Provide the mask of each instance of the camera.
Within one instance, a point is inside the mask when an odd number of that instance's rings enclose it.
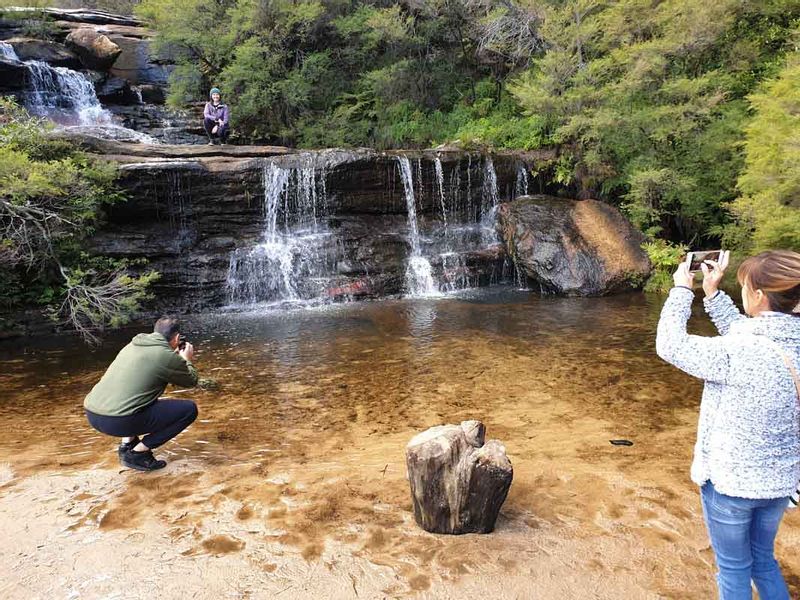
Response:
[[[695,251],[687,253],[686,262],[689,266],[689,272],[695,272],[701,270],[701,266],[706,260],[719,261],[723,250],[712,250],[710,251]]]
[[[186,346],[188,340],[187,340],[186,336],[179,334],[178,339],[178,349],[182,351]]]

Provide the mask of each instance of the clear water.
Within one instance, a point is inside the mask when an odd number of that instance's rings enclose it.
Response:
[[[216,379],[216,390],[170,390],[170,396],[196,399],[201,416],[191,428],[157,452],[171,463],[161,476],[122,478],[118,493],[79,502],[66,495],[58,505],[73,506],[75,526],[93,535],[116,529],[146,536],[145,523],[156,523],[181,536],[178,549],[189,548],[194,530],[208,537],[225,530],[247,544],[239,551],[254,563],[277,552],[262,531],[283,531],[280,541],[315,564],[326,543],[336,541],[378,565],[394,569],[400,581],[420,590],[439,577],[454,585],[463,577],[485,577],[486,590],[498,579],[567,564],[570,589],[597,589],[604,599],[624,578],[652,591],[625,597],[713,597],[713,562],[703,528],[696,488],[688,478],[700,393],[699,383],[659,360],[654,351],[654,335],[662,298],[635,294],[593,299],[543,298],[499,287],[438,299],[408,299],[335,305],[312,310],[278,310],[264,313],[192,315],[184,328],[196,347],[201,376]],[[21,477],[119,470],[113,441],[88,427],[81,410],[82,400],[120,348],[143,326],[114,334],[93,354],[71,338],[59,337],[19,340],[0,349],[1,420],[0,461],[13,475],[0,494],[13,494]],[[514,480],[495,535],[450,537],[420,535],[411,521],[403,448],[414,434],[431,426],[473,418],[484,420],[490,437],[504,442],[514,467]],[[790,515],[779,533],[779,555],[796,594],[798,520]],[[224,509],[232,505],[250,520],[226,520]],[[699,315],[692,331],[708,334],[711,326]],[[631,448],[610,445],[615,437],[633,440]]]

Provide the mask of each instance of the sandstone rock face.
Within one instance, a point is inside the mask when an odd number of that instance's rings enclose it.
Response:
[[[121,49],[122,53],[111,69],[111,74],[127,80],[136,85],[154,85],[162,88],[166,86],[169,74],[173,67],[169,64],[163,64],[155,59],[151,53],[148,39],[137,36],[113,32],[108,35]]]
[[[263,239],[265,228],[264,169],[272,163],[293,171],[290,187],[295,190],[297,170],[316,163],[317,191],[321,195],[324,178],[325,200],[319,195],[316,219],[330,235],[318,244],[318,253],[334,257],[323,282],[316,276],[305,277],[298,291],[305,298],[374,298],[403,293],[409,248],[407,207],[396,154],[367,150],[306,153],[280,147],[258,146],[181,146],[124,144],[107,140],[74,137],[86,149],[121,163],[121,184],[130,200],[110,207],[105,225],[94,238],[94,249],[103,254],[121,258],[143,258],[163,276],[152,286],[159,308],[200,309],[245,301],[232,293],[228,284],[233,255],[247,252]],[[484,285],[512,278],[511,266],[500,243],[478,241],[456,257],[431,253],[431,266],[437,279],[458,283],[467,280],[470,286]],[[406,153],[413,162],[419,229],[426,243],[441,243],[444,236],[440,192],[435,172],[435,152]],[[444,191],[450,211],[463,206],[459,216],[483,199],[482,178],[485,157],[476,154],[452,153],[440,156],[444,178]],[[520,159],[511,155],[494,157],[499,195],[504,198],[513,192]],[[305,285],[323,287],[305,296]],[[478,238],[488,230],[475,226],[474,235]],[[449,212],[450,226],[457,225],[455,213]]]
[[[501,205],[498,210],[498,230],[519,273],[525,276],[534,288],[538,287],[546,293],[586,296],[607,294],[639,286],[643,283],[650,271],[650,262],[641,247],[644,239],[615,207],[595,200],[578,201],[545,196],[529,196]]]
[[[12,46],[19,59],[23,61],[34,60],[46,62],[54,66],[75,69],[81,68],[81,64],[78,56],[63,45],[55,42],[23,37],[15,37],[4,41]]]
[[[448,425],[433,427],[412,438],[406,449],[406,458],[415,518],[418,525],[429,532],[453,534],[472,533],[489,533],[494,530],[497,517],[509,490],[513,476],[513,469],[502,444],[494,439],[485,443],[485,426],[479,421],[465,421],[458,425]]]
[[[89,27],[81,27],[71,32],[66,39],[66,44],[79,56],[81,61],[87,68],[101,71],[108,70],[122,53],[122,49],[105,35]]]

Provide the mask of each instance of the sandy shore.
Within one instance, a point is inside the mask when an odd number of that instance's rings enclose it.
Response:
[[[518,512],[511,501],[493,535],[449,537],[428,535],[415,527],[410,515],[335,478],[317,484],[318,489],[337,488],[321,502],[303,500],[305,485],[280,474],[248,491],[256,479],[245,466],[226,469],[230,479],[220,482],[192,461],[177,461],[161,474],[149,476],[111,469],[86,470],[67,475],[42,474],[7,483],[0,501],[0,527],[5,534],[0,541],[0,596],[11,599],[162,597],[166,598],[443,598],[630,598],[687,597],[678,590],[694,589],[693,597],[710,597],[710,553],[692,514],[686,524],[658,509],[658,493],[631,512],[618,503],[594,500],[590,510],[598,510],[590,526],[575,517],[586,510],[574,498],[572,510],[553,511],[546,517]],[[631,499],[636,491],[620,479],[609,493]],[[543,482],[543,498],[559,478]],[[647,521],[630,526],[645,512]],[[598,492],[603,482],[598,479],[592,487]]]

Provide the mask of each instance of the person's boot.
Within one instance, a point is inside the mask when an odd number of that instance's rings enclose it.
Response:
[[[130,448],[122,457],[122,464],[129,468],[141,471],[154,471],[165,467],[167,463],[163,460],[159,460],[155,458],[151,450],[141,452],[137,452]]]
[[[132,449],[141,441],[138,436],[134,436],[132,440],[127,443],[121,442],[118,447],[117,451],[120,462],[122,462],[124,454],[128,451]]]

